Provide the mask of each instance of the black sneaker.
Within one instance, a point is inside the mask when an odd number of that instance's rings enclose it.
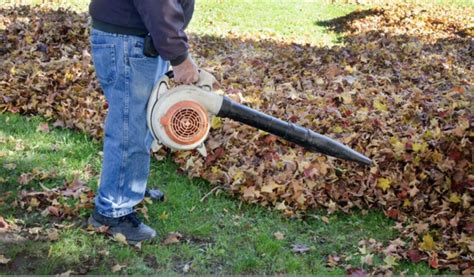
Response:
[[[163,202],[165,198],[165,196],[163,192],[156,188],[152,188],[154,189],[146,189],[145,193],[145,197],[149,197],[153,200],[154,200],[158,201]]]
[[[104,225],[109,227],[107,233],[113,236],[120,233],[126,237],[128,243],[133,245],[145,240],[153,239],[156,235],[156,231],[147,225],[143,224],[135,212],[122,217],[116,218],[107,217],[99,214],[95,209],[93,213],[88,220],[88,224],[92,225],[94,228],[98,228]]]

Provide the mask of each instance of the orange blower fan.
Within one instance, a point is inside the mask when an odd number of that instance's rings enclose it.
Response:
[[[170,88],[169,82],[173,72],[169,72],[160,79],[153,90],[148,103],[147,112],[147,120],[148,126],[156,140],[153,146],[156,150],[158,143],[166,146],[173,150],[186,150],[197,149],[203,156],[207,155],[204,143],[209,133],[211,116],[226,117],[278,136],[312,151],[355,162],[365,165],[371,165],[371,159],[334,140],[305,128],[292,123],[286,122],[238,103],[225,96],[212,92],[212,87],[216,79],[209,73],[201,69],[199,76],[199,82],[195,85],[181,85]]]

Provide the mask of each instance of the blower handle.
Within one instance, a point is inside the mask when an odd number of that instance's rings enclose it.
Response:
[[[199,78],[196,84],[194,84],[194,85],[206,90],[211,91],[212,91],[213,85],[217,82],[214,76],[206,71],[198,68]],[[173,79],[174,77],[174,71],[170,70],[164,74],[168,79]]]
[[[169,79],[173,79],[174,77],[174,72],[171,70],[167,71],[165,74]]]

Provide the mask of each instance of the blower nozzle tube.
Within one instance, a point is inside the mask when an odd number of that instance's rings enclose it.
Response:
[[[220,117],[226,117],[240,122],[275,135],[287,140],[314,152],[319,152],[331,156],[359,163],[365,165],[371,165],[372,161],[368,158],[337,141],[308,129],[292,123],[284,121],[235,102],[225,96],[224,97],[221,108],[217,115]]]

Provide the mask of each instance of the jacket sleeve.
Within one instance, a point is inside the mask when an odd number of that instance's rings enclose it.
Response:
[[[133,0],[134,4],[153,40],[155,47],[162,58],[170,61],[172,65],[177,65],[181,63],[187,58],[189,45],[187,36],[184,30],[191,19],[194,9],[194,0]]]

